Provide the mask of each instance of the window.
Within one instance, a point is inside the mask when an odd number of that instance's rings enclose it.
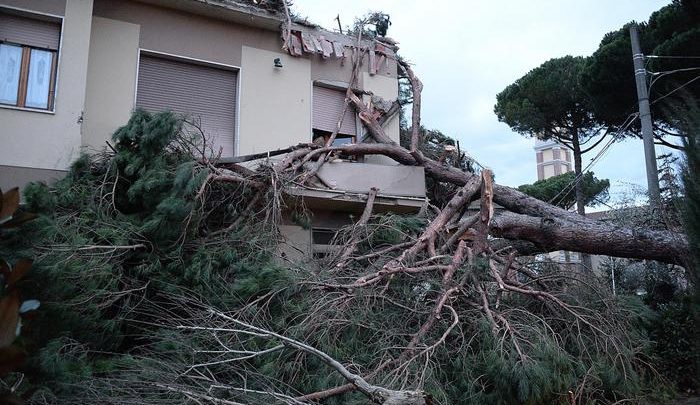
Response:
[[[314,132],[314,137],[319,131],[324,132],[329,135],[336,130],[339,118],[344,109],[346,91],[340,90],[314,85],[313,90],[313,114],[312,125]],[[357,130],[355,112],[352,107],[348,107],[345,111],[340,129],[338,132],[338,137],[353,137],[357,135]]]
[[[337,230],[320,228],[312,228],[312,240],[313,244],[324,245],[331,245],[333,240],[337,234]]]
[[[0,9],[0,105],[43,110],[52,110],[55,96],[55,86],[58,46],[60,38],[60,23],[52,20],[46,20],[22,14],[16,14]]]
[[[312,253],[314,258],[321,259],[338,251],[339,246],[334,244],[338,229],[318,228],[312,228]]]
[[[566,263],[567,261],[567,256],[565,251],[559,251],[558,254],[558,262],[562,263]]]
[[[313,142],[319,145],[324,146],[329,139],[332,134],[331,132],[314,129],[313,132]],[[331,146],[341,146],[356,143],[356,136],[341,134],[337,134]]]
[[[188,116],[198,122],[204,134],[206,151],[215,156],[228,157],[234,156],[234,137],[236,113],[237,71],[223,67],[204,64],[182,58],[173,58],[155,54],[143,53],[140,56],[136,97],[136,106],[150,112],[170,111]]]

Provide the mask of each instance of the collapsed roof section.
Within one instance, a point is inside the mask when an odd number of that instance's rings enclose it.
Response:
[[[299,21],[290,15],[284,0],[139,0],[139,1],[182,10],[193,13],[231,21],[250,26],[273,30],[279,30],[282,38],[282,48],[293,56],[317,56],[323,59],[332,59],[339,60],[341,65],[351,58],[355,52],[366,56],[369,74],[374,75],[383,68],[388,68],[391,61],[396,61],[398,47],[396,42],[390,38],[382,37],[358,40],[352,36],[324,29],[304,21]]]
[[[281,33],[283,43],[282,48],[293,56],[318,56],[324,59],[335,59],[340,61],[342,66],[356,51],[360,55],[367,55],[370,76],[376,74],[383,66],[388,67],[390,60],[397,61],[396,53],[398,49],[397,42],[389,38],[379,37],[368,39],[362,39],[341,33],[323,29],[317,26],[293,22],[290,17],[282,26]]]

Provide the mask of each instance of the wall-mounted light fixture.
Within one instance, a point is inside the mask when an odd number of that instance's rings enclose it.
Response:
[[[283,66],[282,62],[280,58],[275,58],[274,61],[274,67],[277,68],[282,68]]]

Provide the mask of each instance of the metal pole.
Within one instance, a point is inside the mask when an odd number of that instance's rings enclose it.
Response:
[[[613,296],[616,296],[616,292],[615,273],[615,268],[617,264],[616,262],[613,262],[611,267],[612,279],[612,290]]]
[[[647,77],[647,72],[644,65],[644,56],[641,51],[636,23],[629,27],[630,33],[637,92],[641,125],[644,147],[649,198],[652,207],[658,207],[660,200],[660,192],[655,149],[653,137],[653,131],[647,85],[646,81]]]

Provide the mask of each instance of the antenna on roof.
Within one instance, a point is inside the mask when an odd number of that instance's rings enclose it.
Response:
[[[341,34],[343,34],[343,32],[339,16],[339,14],[338,14],[335,19],[338,23],[338,27]]]

